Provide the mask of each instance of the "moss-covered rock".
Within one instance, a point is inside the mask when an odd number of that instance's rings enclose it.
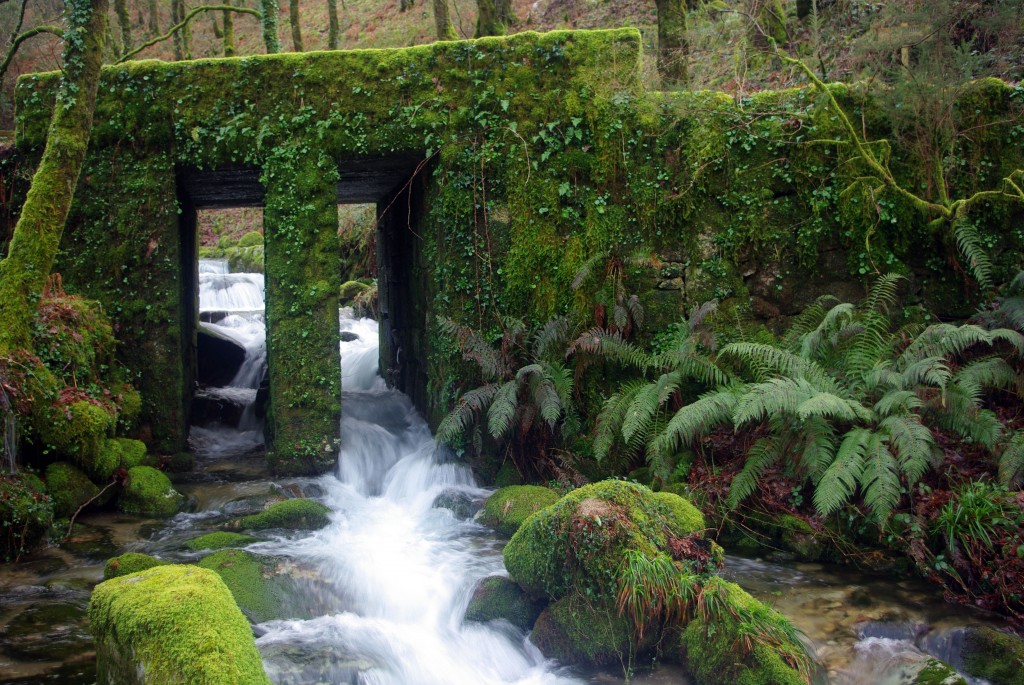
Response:
[[[245,247],[262,246],[264,241],[263,234],[258,231],[250,231],[241,237],[238,242],[239,247]]]
[[[967,681],[954,669],[949,665],[935,658],[929,658],[924,661],[909,685],[967,685]]]
[[[53,504],[49,496],[38,488],[38,478],[18,475],[1,475],[0,480],[0,557],[4,560],[14,560],[34,549],[44,541],[53,520]]]
[[[164,473],[154,468],[146,466],[136,466],[128,471],[128,476],[117,504],[122,512],[157,517],[171,516],[179,511],[184,502],[184,497],[173,488],[170,481]]]
[[[502,534],[510,536],[515,533],[526,519],[536,512],[559,501],[558,493],[546,487],[531,485],[515,485],[502,488],[493,493],[486,501],[479,522],[493,528]]]
[[[243,550],[225,549],[210,554],[198,562],[197,566],[215,571],[219,575],[231,592],[238,606],[249,619],[256,623],[276,618],[285,618],[283,613],[284,599],[281,582],[275,579],[276,560],[259,556]]]
[[[349,304],[358,295],[370,289],[370,285],[354,280],[344,282],[340,287],[339,292],[341,304]]]
[[[159,463],[156,457],[148,455],[145,443],[141,441],[127,438],[114,438],[105,440],[102,449],[116,456],[119,468],[129,470],[137,466],[145,466],[156,467]]]
[[[310,499],[299,498],[282,501],[272,505],[264,511],[250,516],[246,516],[230,521],[226,526],[233,528],[251,530],[259,530],[275,528],[302,530],[314,530],[326,526],[329,522],[330,509],[321,503]]]
[[[704,527],[703,517],[690,505],[676,495],[668,493],[656,495],[644,486],[623,481],[608,480],[585,486],[571,492],[530,518],[513,536],[504,551],[504,560],[511,577],[532,595],[556,598],[566,595],[570,588],[584,596],[614,601],[619,589],[618,569],[630,551],[653,558],[660,554],[670,556],[681,562],[691,563],[695,570],[702,570],[712,553],[711,543],[699,536]],[[688,547],[696,547],[697,554],[691,559],[684,558]]]
[[[546,604],[528,597],[515,582],[504,576],[492,576],[482,580],[475,590],[466,611],[465,617],[466,621],[483,622],[494,620],[505,620],[523,630],[529,630],[534,624]]]
[[[150,555],[141,553],[129,552],[108,560],[104,566],[104,581],[146,570],[157,566],[166,565],[170,563],[158,559]]]
[[[187,548],[194,551],[207,550],[215,550],[232,547],[242,547],[258,540],[257,538],[243,534],[224,531],[218,531],[205,534],[190,540],[185,544]]]
[[[618,614],[614,607],[589,601],[576,594],[555,601],[544,609],[536,621],[530,639],[546,657],[556,659],[564,663],[605,665],[628,663],[632,655],[640,651],[631,643],[633,632],[628,620]]]
[[[93,498],[100,492],[100,488],[96,485],[77,467],[67,462],[55,462],[46,467],[45,476],[53,502],[54,514],[57,518],[68,518],[77,512],[81,506]]]
[[[117,457],[102,450],[104,440],[115,424],[117,416],[112,409],[97,402],[85,400],[78,400],[65,405],[55,406],[48,414],[48,419],[43,422],[36,421],[41,438],[58,453],[70,457],[93,479],[99,482],[106,482],[118,467]]]
[[[98,682],[156,685],[199,683],[210,685],[269,685],[249,624],[236,605],[229,590],[215,572],[193,566],[169,565],[153,568],[138,574],[106,581],[95,588],[89,607],[89,621],[96,642]]]
[[[1024,685],[1024,639],[986,627],[978,627],[965,630],[962,654],[964,670],[973,677],[986,679],[994,685]]]
[[[808,663],[804,647],[793,636],[795,632],[784,616],[751,597],[737,585],[713,577],[702,588],[702,609],[686,627],[680,641],[680,660],[695,678],[697,685],[719,685],[724,682],[746,685],[806,685],[808,679],[796,665]],[[746,651],[744,644],[752,647]]]

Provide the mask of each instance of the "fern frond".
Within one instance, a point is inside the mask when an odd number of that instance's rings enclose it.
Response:
[[[878,278],[872,286],[867,297],[860,308],[863,312],[881,314],[888,318],[888,311],[896,302],[896,297],[900,282],[905,278],[901,274],[889,273]]]
[[[699,305],[696,305],[690,310],[686,324],[691,334],[704,325],[706,319],[718,309],[718,300],[709,300]]]
[[[907,476],[908,484],[914,485],[929,469],[934,439],[931,430],[922,424],[919,417],[913,414],[889,415],[879,423],[878,430],[887,435],[891,447],[895,452],[902,470]]]
[[[983,389],[999,389],[1021,395],[1022,389],[1021,385],[1022,380],[1019,374],[1001,357],[992,356],[974,360],[958,369],[955,375],[956,380],[962,383],[967,382],[972,383]]]
[[[864,467],[864,457],[874,434],[869,430],[864,428],[854,428],[844,436],[836,453],[835,458],[822,475],[815,488],[814,503],[817,510],[823,515],[829,515],[838,510],[855,492]]]
[[[673,392],[679,387],[679,374],[675,373],[661,375],[655,382],[649,384],[643,389],[637,393],[624,418],[622,426],[622,434],[627,443],[631,442],[638,431],[644,427],[648,427],[655,414]]]
[[[652,449],[661,454],[671,454],[680,449],[681,445],[690,446],[701,436],[710,434],[714,429],[730,422],[739,394],[744,388],[737,385],[724,387],[705,394],[693,402],[680,408],[670,420],[665,428],[652,443]]]
[[[488,423],[488,431],[493,438],[498,439],[506,436],[513,423],[517,407],[517,399],[518,383],[514,381],[508,381],[500,386],[493,398],[487,411]]]
[[[758,421],[781,414],[795,414],[798,406],[810,397],[813,391],[807,383],[789,378],[777,378],[748,386],[746,392],[738,399],[733,418],[735,427],[738,428],[747,423]]]
[[[442,420],[437,429],[436,438],[439,443],[452,444],[463,434],[467,428],[475,423],[477,417],[490,405],[500,386],[496,384],[488,384],[469,391],[462,395],[458,400],[455,407]]]
[[[732,357],[745,364],[761,379],[774,375],[793,378],[804,377],[823,390],[830,391],[837,389],[836,384],[827,371],[814,362],[786,350],[760,343],[744,342],[735,342],[722,348],[719,356]]]
[[[735,476],[730,484],[728,502],[730,507],[734,508],[756,490],[758,480],[768,467],[778,461],[781,455],[780,446],[781,442],[777,435],[759,439],[750,449],[746,457],[743,469]]]
[[[802,446],[800,457],[800,465],[803,472],[809,476],[814,483],[818,482],[827,467],[831,464],[835,454],[835,431],[831,423],[821,417],[811,417],[805,420],[801,434]]]
[[[819,298],[813,303],[802,310],[790,323],[782,339],[783,347],[790,350],[800,349],[800,344],[803,337],[815,330],[820,324],[829,309],[839,300],[832,295],[826,295]]]
[[[991,288],[992,263],[977,227],[971,222],[961,220],[952,222],[952,231],[961,255],[965,258],[967,269],[975,279],[980,287],[985,290]]]
[[[913,387],[925,385],[941,389],[945,389],[951,377],[951,372],[942,357],[926,357],[916,361],[903,370],[901,374],[903,387]]]
[[[685,378],[695,380],[708,387],[712,387],[728,383],[729,379],[726,373],[712,360],[701,355],[694,355],[678,360],[676,367],[681,376]]]
[[[534,358],[538,360],[547,359],[554,355],[554,358],[562,357],[560,346],[564,344],[568,336],[569,330],[568,318],[560,316],[548,320],[535,334],[533,340],[533,350]]]
[[[998,472],[1000,482],[1008,487],[1018,487],[1024,480],[1024,432],[1017,432],[1006,442],[999,457]]]
[[[597,418],[594,443],[595,457],[599,463],[607,456],[620,434],[620,430],[627,411],[637,393],[641,391],[648,384],[643,381],[631,381],[624,385],[621,390],[606,399]]]
[[[817,327],[803,336],[800,342],[800,355],[808,359],[817,357],[822,351],[823,343],[828,342],[834,348],[838,341],[838,332],[853,319],[854,307],[851,303],[838,303],[825,313]]]
[[[609,256],[608,251],[593,255],[585,261],[583,265],[579,268],[574,276],[571,286],[573,290],[578,290],[583,284],[592,274],[597,266],[603,263]]]
[[[882,416],[888,416],[892,414],[903,414],[911,412],[922,407],[923,403],[920,398],[915,392],[908,390],[891,390],[883,395],[875,404],[873,408],[876,413]]]
[[[796,407],[796,414],[803,420],[813,417],[819,417],[830,420],[839,420],[853,423],[858,420],[871,421],[874,417],[873,412],[856,401],[840,397],[831,393],[823,392],[815,392]]]
[[[630,319],[631,318],[634,324],[638,329],[642,329],[644,324],[645,311],[638,296],[634,294],[626,299],[624,306]]]
[[[947,388],[944,396],[940,401],[930,400],[924,408],[927,413],[931,423],[940,428],[951,431],[988,449],[993,451],[1002,432],[1002,424],[993,412],[980,408],[980,389],[969,383],[951,382]]]
[[[860,480],[864,495],[865,502],[884,522],[898,503],[901,495],[901,486],[897,461],[879,434],[872,434],[865,451]]]
[[[624,340],[621,335],[610,333],[597,327],[588,330],[573,342],[569,349],[570,354],[581,351],[596,355],[642,371],[653,366],[653,357],[644,350]]]

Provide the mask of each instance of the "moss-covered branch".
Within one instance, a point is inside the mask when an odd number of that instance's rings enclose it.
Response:
[[[28,348],[30,341],[30,325],[34,315],[38,298],[50,273],[88,147],[101,69],[108,4],[107,0],[73,0],[68,3],[68,28],[65,32],[64,75],[54,108],[47,142],[17,223],[7,257],[0,265],[0,356],[9,356],[13,350]]]
[[[63,30],[58,27],[50,26],[39,26],[20,34],[13,39],[3,60],[0,64],[0,82],[4,77],[7,70],[21,44],[33,37],[42,34],[51,34],[63,39],[64,34]]]
[[[171,27],[167,33],[146,42],[135,49],[128,52],[119,58],[116,63],[123,63],[147,48],[171,38],[178,32],[184,30],[195,17],[206,12],[220,11],[226,14],[233,12],[252,15],[261,18],[262,14],[256,10],[228,5],[206,5],[194,8],[187,13],[183,20]]]

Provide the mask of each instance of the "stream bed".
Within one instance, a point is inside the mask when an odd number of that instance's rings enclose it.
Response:
[[[17,564],[0,565],[0,683],[92,683],[95,679],[94,653],[84,611],[106,559],[128,551],[144,552],[172,562],[193,563],[205,553],[188,551],[185,542],[268,500],[296,496],[314,497],[332,508],[331,524],[319,531],[270,534],[246,549],[278,559],[303,592],[288,605],[294,618],[264,621],[253,626],[268,674],[276,684],[343,683],[374,685],[624,683],[623,667],[594,673],[567,668],[544,659],[521,632],[507,624],[467,624],[462,619],[475,584],[485,576],[504,572],[501,553],[505,540],[471,518],[490,492],[475,485],[471,472],[437,448],[428,428],[405,396],[387,388],[377,372],[377,325],[373,320],[343,319],[343,439],[337,472],[318,478],[273,479],[265,470],[259,427],[245,406],[239,426],[207,426],[194,433],[195,471],[177,476],[175,486],[191,500],[190,510],[162,522],[115,513],[83,514],[70,539]],[[822,668],[821,681],[841,685],[896,684],[905,678],[907,667],[924,657],[923,649],[943,658],[963,625],[1002,625],[998,618],[947,604],[935,588],[916,581],[870,577],[846,568],[728,556],[724,575],[785,613],[805,635]],[[638,664],[634,684],[687,683],[679,668],[663,666],[646,671]],[[249,302],[247,314],[232,313],[245,341],[261,340]],[[221,392],[251,403],[260,376],[249,368],[245,379],[233,378],[252,392]],[[263,355],[258,344],[247,345],[247,355]]]

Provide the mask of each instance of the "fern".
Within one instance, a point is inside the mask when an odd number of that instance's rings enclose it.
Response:
[[[654,441],[652,447],[658,454],[670,454],[676,452],[682,446],[692,446],[699,436],[709,434],[716,428],[726,424],[731,421],[739,392],[744,388],[738,385],[725,387],[702,395],[698,400],[683,407],[676,412],[663,430]]]
[[[800,464],[803,472],[809,476],[814,483],[818,483],[828,465],[832,463],[835,456],[836,444],[836,435],[832,424],[824,418],[815,416],[805,420],[802,433],[802,448],[800,458]]]
[[[487,412],[488,424],[488,431],[493,438],[497,439],[505,436],[511,427],[516,411],[517,406],[516,397],[518,385],[515,381],[509,381],[501,385],[494,395]]]
[[[439,442],[451,444],[457,441],[465,432],[487,408],[499,390],[499,386],[495,384],[487,384],[462,395],[458,400],[455,407],[441,422],[438,427],[436,437]]]
[[[991,279],[992,267],[991,260],[975,225],[968,221],[961,219],[953,222],[952,230],[958,249],[967,262],[967,269],[977,281],[979,286],[984,290],[991,288]]]
[[[829,515],[838,510],[855,492],[864,467],[864,458],[874,437],[873,431],[863,428],[855,428],[848,432],[844,437],[831,464],[826,468],[817,484],[814,496],[815,508],[823,515]]]
[[[728,504],[734,508],[756,490],[758,480],[769,467],[780,459],[782,440],[777,436],[771,436],[757,441],[749,450],[742,471],[733,478],[730,486]]]
[[[906,474],[909,484],[916,484],[928,469],[934,441],[931,431],[921,423],[915,414],[888,416],[879,423],[879,430],[888,435],[889,444],[898,456],[901,471]]]
[[[882,521],[887,519],[899,501],[901,493],[901,487],[899,475],[899,465],[880,434],[873,433],[868,441],[864,454],[860,477],[866,503]]]
[[[1008,487],[1019,487],[1024,481],[1024,432],[1017,432],[1003,445],[998,464],[999,481]]]

